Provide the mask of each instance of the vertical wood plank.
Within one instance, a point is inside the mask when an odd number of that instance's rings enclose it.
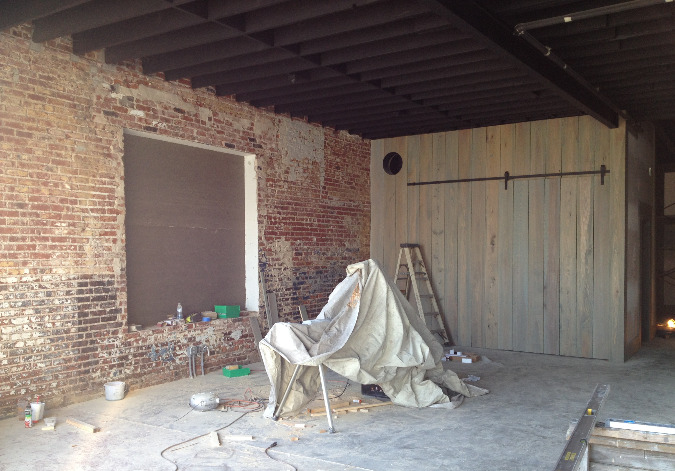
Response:
[[[593,279],[594,284],[593,297],[593,358],[610,359],[610,337],[607,333],[607,327],[611,324],[609,294],[611,289],[610,282],[610,266],[611,254],[610,247],[611,239],[610,210],[611,178],[605,178],[605,184],[601,185],[599,176],[594,176],[593,181],[593,236],[594,258],[593,266],[594,270]],[[596,122],[594,126],[592,151],[594,155],[595,168],[599,169],[601,165],[606,165],[609,169],[610,130],[606,127]]]
[[[396,236],[396,224],[397,220],[396,213],[396,177],[385,174],[384,179],[384,226],[382,242],[382,258],[383,269],[387,275],[393,277],[396,269],[395,267],[397,254]],[[383,155],[396,150],[396,143],[395,139],[386,139],[384,142]]]
[[[457,227],[458,231],[458,260],[457,264],[458,282],[458,335],[457,344],[462,345],[471,345],[471,325],[472,293],[469,272],[470,263],[471,226],[469,222],[471,218],[471,183],[457,183],[458,201]],[[458,179],[465,179],[470,178],[471,170],[471,145],[472,135],[471,130],[460,130],[458,138]]]
[[[544,219],[545,235],[544,258],[544,353],[556,355],[560,353],[560,257],[560,178],[548,178],[545,182],[545,210]],[[561,173],[561,119],[556,119],[548,121],[548,143],[546,155],[546,173]]]
[[[471,256],[470,271],[472,295],[471,324],[471,346],[480,347],[484,346],[483,331],[484,291],[484,279],[486,236],[486,197],[485,181],[471,182]],[[484,178],[486,169],[486,128],[472,129],[471,174],[471,178]]]
[[[497,348],[499,344],[498,338],[499,330],[498,318],[499,310],[499,247],[501,243],[499,236],[499,194],[503,187],[500,181],[486,182],[486,233],[485,256],[484,285],[484,313],[483,326],[484,348]],[[486,176],[491,177],[500,175],[500,127],[496,126],[487,128],[486,172]]]
[[[507,190],[500,186],[499,199],[499,234],[498,238],[500,242],[498,246],[499,256],[499,306],[498,323],[499,327],[498,340],[499,349],[511,350],[513,346],[513,289],[512,282],[513,276],[512,272],[513,260],[513,223],[514,199],[513,184],[509,184]],[[500,131],[500,175],[507,171],[513,174],[513,157],[515,141],[515,125],[502,125]]]
[[[529,179],[528,186],[528,238],[529,242],[528,259],[528,297],[527,338],[526,351],[539,353],[543,353],[543,317],[544,295],[544,200],[545,196],[544,192],[545,182],[544,178]],[[531,151],[530,172],[534,174],[544,173],[547,148],[547,125],[546,121],[531,122],[531,138],[530,147]]]
[[[370,257],[383,264],[383,242],[385,227],[385,223],[384,216],[385,212],[384,195],[384,177],[385,173],[382,165],[384,144],[383,140],[371,141],[371,155],[370,174],[371,218],[370,249]]]
[[[432,220],[433,214],[432,193],[437,185],[422,185],[420,189],[419,231],[419,238],[417,242],[420,243],[421,253],[426,265],[428,271],[431,272],[433,268],[431,261]],[[436,180],[433,167],[433,141],[431,133],[418,136],[420,140],[419,146],[420,150],[420,181],[425,181]],[[416,241],[400,241],[413,243]]]
[[[394,248],[391,255],[393,261],[394,269],[387,274],[393,277],[399,268],[395,266],[398,255],[400,244],[407,241],[410,224],[409,220],[408,201],[407,172],[401,171],[394,177],[396,182],[396,226]],[[407,137],[398,137],[394,139],[395,143],[395,151],[399,153],[402,157],[406,155],[406,159],[413,157],[407,155]]]
[[[621,119],[618,128],[610,131],[610,149],[609,154],[611,175],[610,196],[610,213],[609,224],[611,228],[610,235],[611,258],[610,263],[610,302],[611,322],[609,330],[611,343],[610,360],[617,362],[623,362],[625,353],[624,335],[625,321],[625,292],[624,288],[625,278],[626,210],[626,125],[625,120]]]
[[[407,240],[401,241],[399,243],[409,242],[414,243],[418,241],[419,237],[420,190],[421,186],[407,186],[408,220],[408,231]],[[406,162],[407,160],[407,182],[416,182],[420,181],[420,168],[419,164],[420,150],[420,140],[419,135],[407,136]]]
[[[577,268],[576,228],[577,222],[577,178],[561,178],[560,225],[560,354],[570,356],[577,355],[577,296],[576,292],[577,288],[576,274]],[[578,117],[564,118],[561,122],[561,164],[563,172],[576,171],[576,157],[578,146]]]
[[[443,316],[443,307],[445,303],[445,187],[449,184],[432,185],[432,217],[431,226],[432,230],[431,239],[431,277],[432,287],[436,296],[441,316]],[[445,135],[441,133],[432,134],[432,166],[434,178],[438,178],[443,174],[446,163],[445,158]]]
[[[445,205],[445,263],[446,271],[445,302],[443,311],[452,335],[452,343],[457,343],[458,339],[458,231],[458,184],[448,184],[444,186],[446,204]],[[458,179],[458,157],[459,135],[457,131],[445,133],[446,164],[443,178],[449,180]]]
[[[578,178],[577,187],[577,333],[579,339],[577,355],[584,357],[592,357],[593,325],[593,275],[594,271],[593,260],[593,207],[592,176],[583,176]],[[578,167],[580,171],[593,170],[591,147],[592,130],[594,121],[590,116],[581,116],[579,120],[579,140]]]
[[[528,299],[528,270],[529,238],[528,223],[529,209],[528,205],[529,201],[528,195],[529,185],[528,180],[516,180],[512,182],[514,187],[513,271],[513,349],[519,351],[526,351],[528,343],[527,338]],[[528,174],[530,170],[530,123],[517,123],[515,127],[515,150],[513,162],[514,168],[514,175]]]

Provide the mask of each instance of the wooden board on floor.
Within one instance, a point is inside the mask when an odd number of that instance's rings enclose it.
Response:
[[[95,433],[100,431],[100,427],[92,425],[82,421],[78,420],[79,419],[68,418],[66,421],[67,424],[72,425],[83,430],[87,431],[91,433]]]

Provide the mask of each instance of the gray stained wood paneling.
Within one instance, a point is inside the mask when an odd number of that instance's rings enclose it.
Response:
[[[371,235],[372,256],[382,262],[387,273],[394,275],[399,243],[409,242],[420,243],[442,311],[457,345],[584,357],[623,360],[624,274],[626,190],[625,185],[625,124],[612,131],[588,116],[547,120],[374,141],[372,147],[372,193],[373,231]],[[603,163],[611,171],[601,186],[599,175],[510,180],[506,190],[503,180],[407,186],[407,182],[504,176],[506,170],[512,175],[598,170]],[[383,174],[382,157],[394,149],[404,158],[404,169],[396,178]]]

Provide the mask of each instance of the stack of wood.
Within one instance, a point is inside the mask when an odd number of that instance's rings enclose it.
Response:
[[[597,424],[589,437],[587,454],[587,467],[581,467],[585,470],[612,471],[647,470],[662,471],[675,469],[675,427],[671,426],[672,433],[657,433],[608,427],[601,424]],[[570,431],[575,427],[572,423]],[[571,432],[568,430],[568,439]]]
[[[331,411],[334,415],[341,414],[345,414],[351,412],[367,412],[371,408],[393,404],[390,401],[373,403],[363,403],[360,399],[355,402],[339,402],[331,405]],[[311,417],[322,416],[326,416],[326,410],[323,406],[318,408],[308,408],[307,412]]]

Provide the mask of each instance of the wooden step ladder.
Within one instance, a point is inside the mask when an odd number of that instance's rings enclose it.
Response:
[[[419,315],[431,332],[437,334],[447,343],[453,343],[449,328],[446,324],[445,318],[441,315],[436,298],[433,291],[430,278],[425,266],[421,253],[419,244],[403,243],[400,247],[397,265],[397,272],[394,282],[409,301],[411,288],[414,296]],[[405,286],[400,285],[405,281]]]

